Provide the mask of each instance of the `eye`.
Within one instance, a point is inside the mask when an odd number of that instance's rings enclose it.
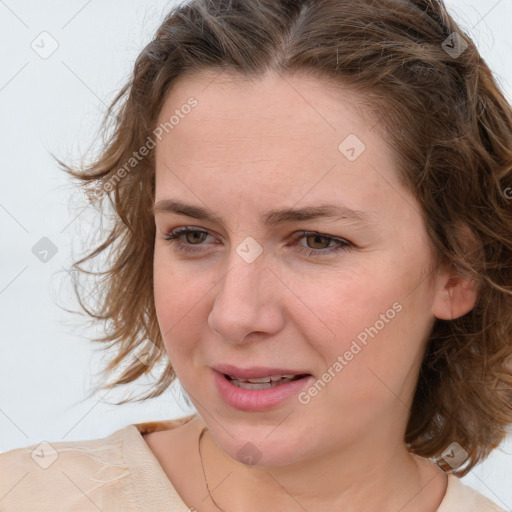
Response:
[[[297,245],[300,252],[309,256],[314,256],[330,254],[342,251],[346,251],[353,247],[353,244],[345,240],[336,237],[316,232],[306,231],[294,236],[294,241],[301,240],[305,240],[307,245],[306,247],[302,245]],[[334,243],[334,246],[329,244]],[[323,247],[317,247],[319,246],[325,246]]]
[[[196,245],[200,246],[207,236],[212,236],[206,231],[195,228],[183,227],[178,227],[163,237],[164,240],[174,244],[176,250],[188,253],[199,252],[205,252],[191,247]],[[183,243],[180,239],[180,237],[184,237],[186,241]],[[188,236],[193,235],[195,236]]]
[[[293,244],[300,253],[309,256],[318,256],[332,254],[341,251],[346,251],[354,247],[353,244],[343,239],[320,233],[311,231],[302,231],[292,236]],[[210,234],[206,230],[190,227],[179,227],[166,234],[163,239],[173,244],[176,250],[187,253],[197,253],[206,252],[207,249],[200,249],[204,242]],[[298,241],[306,240],[306,246],[299,244]]]

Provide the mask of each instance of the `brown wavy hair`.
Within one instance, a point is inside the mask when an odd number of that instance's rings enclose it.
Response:
[[[112,102],[101,126],[103,139],[102,152],[89,164],[70,167],[57,158],[59,166],[74,179],[104,215],[111,206],[110,225],[95,248],[71,266],[79,277],[94,276],[95,304],[86,304],[83,286],[78,280],[73,285],[81,306],[93,323],[104,322],[105,336],[91,340],[114,352],[102,375],[110,375],[127,361],[131,361],[115,380],[98,389],[107,389],[133,382],[162,362],[164,368],[149,393],[136,400],[143,400],[161,395],[177,377],[166,355],[155,312],[153,289],[153,253],[155,226],[151,211],[155,190],[154,150],[126,167],[133,155],[154,138],[157,117],[172,85],[186,73],[230,71],[254,79],[271,70],[281,74],[306,73],[335,86],[348,88],[378,116],[378,125],[393,151],[400,180],[416,195],[437,262],[450,263],[456,271],[478,284],[478,302],[470,312],[451,321],[436,319],[429,339],[412,406],[404,440],[411,452],[436,461],[444,470],[451,470],[440,455],[455,440],[470,454],[465,464],[452,472],[461,477],[499,445],[512,421],[512,110],[471,39],[450,16],[441,0],[193,0],[174,6],[136,61],[131,77]],[[104,269],[94,272],[81,266],[103,254],[107,257]],[[131,356],[140,348],[149,350],[145,361]],[[448,49],[463,49],[459,56]]]

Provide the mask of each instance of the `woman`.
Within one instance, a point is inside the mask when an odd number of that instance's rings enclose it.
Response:
[[[103,439],[42,444],[8,452],[0,457],[2,469],[10,474],[1,483],[3,510],[94,510],[217,511],[310,510],[450,512],[505,510],[457,480],[498,446],[512,421],[510,356],[511,352],[512,112],[471,40],[463,34],[440,1],[196,1],[175,7],[136,61],[133,77],[116,98],[111,111],[119,104],[114,132],[97,161],[82,170],[61,166],[84,185],[91,200],[106,210],[107,195],[114,206],[115,222],[103,243],[75,265],[80,265],[109,249],[112,260],[99,285],[104,292],[99,309],[83,306],[94,319],[107,320],[108,334],[99,340],[116,350],[106,374],[132,358],[130,366],[107,388],[134,381],[167,357],[169,363],[148,398],[160,395],[177,377],[198,412],[183,419],[132,424]]]

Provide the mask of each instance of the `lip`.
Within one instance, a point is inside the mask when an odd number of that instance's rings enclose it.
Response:
[[[241,379],[260,378],[275,375],[297,375],[310,374],[310,372],[306,370],[295,370],[271,367],[263,367],[257,366],[245,368],[241,368],[228,364],[224,364],[213,367],[213,369],[220,373],[235,377]]]
[[[236,409],[244,411],[263,411],[277,406],[287,399],[298,394],[304,387],[311,384],[315,379],[312,375],[293,381],[265,389],[251,390],[241,388],[234,385],[225,377],[224,372],[220,372],[213,370],[214,381],[219,394],[223,401],[228,405]],[[246,378],[258,378],[263,376],[283,374],[283,370],[279,370],[274,373],[263,375],[258,368],[259,376],[245,377]],[[287,374],[293,374],[286,370]]]

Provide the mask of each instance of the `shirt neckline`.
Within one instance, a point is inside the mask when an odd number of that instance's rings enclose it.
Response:
[[[141,503],[153,503],[162,512],[190,512],[190,508],[186,505],[178,493],[157,459],[143,438],[143,434],[175,428],[184,424],[194,418],[196,414],[172,420],[159,420],[130,424],[122,430],[126,441],[123,445],[123,455],[133,474],[133,482],[136,492]],[[460,500],[459,496],[465,487],[455,475],[448,473],[448,478],[446,492],[436,512],[452,512],[457,509],[453,508]]]
[[[181,425],[192,419],[196,415],[191,415],[179,419],[143,422],[129,425],[120,431],[123,439],[122,447],[123,457],[132,473],[132,481],[140,506],[147,507],[149,503],[152,509],[162,512],[190,512],[190,508],[186,505],[168,477],[157,459],[142,436],[142,434],[156,431],[172,429]]]

